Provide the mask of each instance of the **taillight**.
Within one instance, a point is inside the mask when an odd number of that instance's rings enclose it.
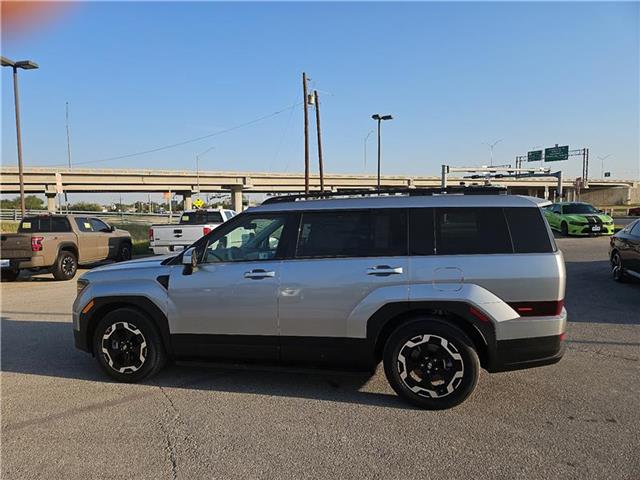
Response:
[[[509,305],[521,316],[556,316],[561,314],[564,304],[564,300],[558,300],[556,301],[519,302],[510,302]]]
[[[35,252],[38,251],[42,251],[43,247],[42,242],[44,238],[45,237],[31,237],[31,250]]]
[[[206,235],[208,234],[213,230],[209,227],[203,227],[203,235]]]
[[[149,228],[148,233],[149,242],[150,241],[154,240],[153,239],[154,233],[153,228]]]

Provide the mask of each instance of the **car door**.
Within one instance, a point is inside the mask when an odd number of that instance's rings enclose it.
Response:
[[[640,220],[637,220],[631,229],[627,236],[626,242],[627,244],[629,261],[628,259],[628,268],[639,274],[640,274]]]
[[[547,218],[551,227],[555,229],[560,229],[562,210],[562,206],[555,204],[550,207],[550,213]]]
[[[355,333],[348,320],[354,311],[366,304],[377,310],[376,297],[384,287],[399,286],[401,293],[407,280],[406,233],[406,212],[401,209],[367,210],[301,212],[294,252],[282,263],[279,308],[282,361],[289,362],[319,364],[338,364],[343,367],[358,360],[356,353],[358,342],[363,341],[365,325],[359,333]]]
[[[282,252],[286,246],[285,237],[289,215],[280,213],[242,214],[197,242],[196,250],[200,263],[190,275],[181,265],[173,268],[170,275],[168,291],[168,303],[169,319],[173,345],[177,355],[185,357],[276,360],[278,356],[278,290],[280,282]]]
[[[112,241],[110,246],[111,230],[109,226],[104,222],[96,218],[91,218],[89,219],[92,229],[92,233],[95,238],[95,242],[96,254],[99,259],[107,259],[111,253],[115,256],[115,252],[114,252],[110,252],[110,247],[113,251],[118,246]]]
[[[79,260],[80,263],[95,261],[98,259],[98,247],[96,238],[93,234],[93,230],[89,217],[74,217],[74,221],[76,226],[78,240]]]

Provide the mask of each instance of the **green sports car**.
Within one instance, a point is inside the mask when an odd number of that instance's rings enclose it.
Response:
[[[564,235],[610,235],[614,234],[614,223],[611,217],[603,213],[591,205],[586,203],[576,202],[564,202],[550,205],[544,209],[545,216],[551,228],[560,232]]]

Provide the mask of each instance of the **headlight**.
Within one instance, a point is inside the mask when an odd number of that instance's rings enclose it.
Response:
[[[79,296],[85,288],[89,285],[89,281],[81,278],[77,280],[77,296]]]

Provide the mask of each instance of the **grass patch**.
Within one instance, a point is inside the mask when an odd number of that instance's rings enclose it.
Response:
[[[1,231],[5,233],[16,233],[19,225],[19,222],[11,221],[2,221],[0,224],[0,231]]]

